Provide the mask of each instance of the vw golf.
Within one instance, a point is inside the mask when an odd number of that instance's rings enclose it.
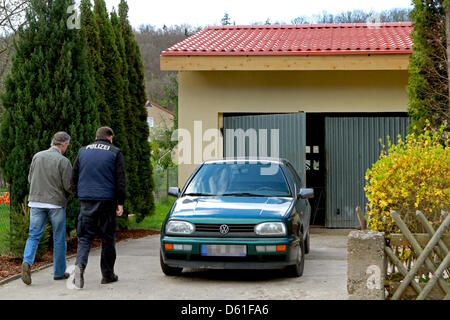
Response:
[[[308,199],[313,197],[313,189],[306,189],[294,168],[287,160],[215,160],[205,162],[198,167],[188,180],[183,189],[169,187],[169,194],[178,198],[172,207],[162,225],[161,234],[160,260],[162,271],[167,275],[179,275],[184,267],[197,268],[232,269],[285,269],[288,275],[299,277],[303,272],[305,254],[309,252],[309,224],[311,209]]]

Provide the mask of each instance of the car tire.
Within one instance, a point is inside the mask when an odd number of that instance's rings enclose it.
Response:
[[[161,268],[164,274],[168,276],[175,276],[180,275],[183,269],[184,268],[174,267],[168,266],[168,265],[164,263],[161,251],[160,254],[160,262]]]
[[[288,266],[286,269],[287,275],[291,277],[301,277],[303,274],[305,258],[305,247],[304,243],[303,236],[299,236],[299,246],[298,250],[299,250],[297,258],[297,263],[294,265]]]
[[[305,254],[308,254],[310,251],[310,235],[309,231],[308,231],[305,241],[305,251],[304,249]]]

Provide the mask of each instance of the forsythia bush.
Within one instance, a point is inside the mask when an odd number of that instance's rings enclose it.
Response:
[[[439,225],[442,219],[441,210],[450,212],[450,148],[448,134],[442,130],[433,134],[427,131],[419,135],[409,134],[403,141],[399,135],[398,144],[392,144],[389,140],[387,151],[384,145],[379,159],[366,174],[366,184],[365,191],[369,202],[368,215],[368,229],[390,233],[398,232],[398,228],[390,215],[391,210],[397,211],[412,232],[425,232],[416,218],[416,210],[422,211],[429,221],[435,225]]]

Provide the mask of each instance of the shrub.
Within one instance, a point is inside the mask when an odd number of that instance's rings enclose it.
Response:
[[[388,149],[384,145],[379,159],[366,174],[367,183],[365,189],[369,203],[368,216],[368,229],[390,233],[399,232],[398,228],[390,215],[391,210],[397,211],[412,232],[420,233],[425,232],[415,216],[416,210],[422,211],[429,221],[435,225],[439,225],[442,217],[441,210],[448,211],[450,207],[450,150],[448,134],[441,128],[440,132],[430,133],[429,129],[418,135],[413,133],[408,134],[404,142],[399,135],[398,144],[392,144],[388,138]]]
[[[11,211],[12,219],[12,227],[10,231],[2,236],[0,240],[4,243],[7,248],[7,252],[14,257],[23,259],[23,255],[27,239],[28,239],[28,233],[30,221],[30,209],[24,204],[19,204],[20,211]],[[36,260],[39,260],[47,250],[50,237],[50,229],[48,224],[40,241],[36,254]]]

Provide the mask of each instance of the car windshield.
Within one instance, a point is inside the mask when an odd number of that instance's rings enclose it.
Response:
[[[291,196],[287,182],[279,165],[272,163],[212,163],[203,165],[194,177],[188,186],[184,194],[185,195],[199,196],[203,195],[208,196],[249,196],[272,197],[289,197]]]

